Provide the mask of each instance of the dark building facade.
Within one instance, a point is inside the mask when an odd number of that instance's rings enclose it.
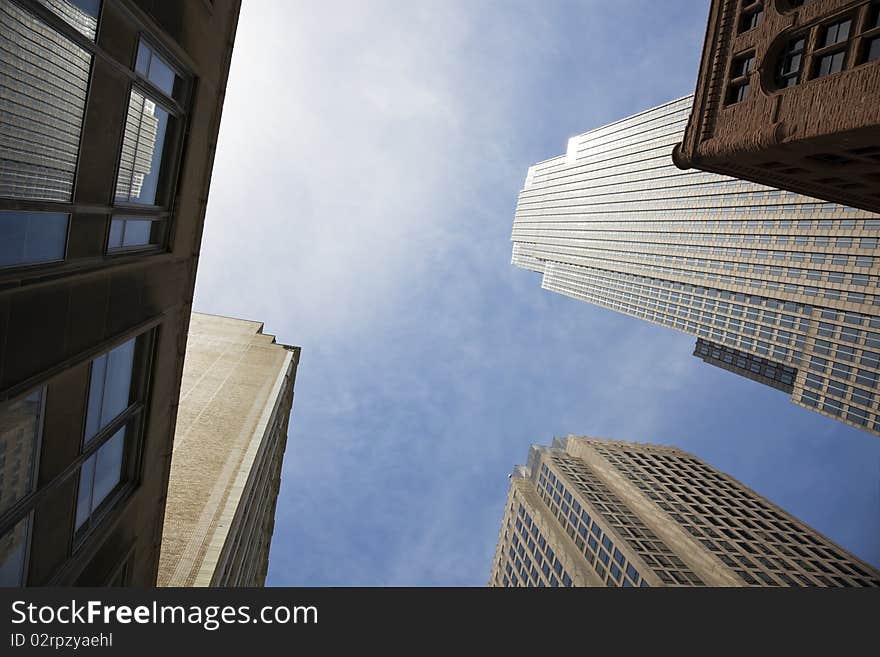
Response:
[[[238,0],[159,2],[151,0],[0,0],[0,322],[0,585],[152,585],[156,582],[162,525],[187,332],[213,159],[240,4]]]
[[[875,212],[880,211],[880,2],[875,0],[712,0],[693,110],[684,138],[672,155],[677,166],[720,173]]]

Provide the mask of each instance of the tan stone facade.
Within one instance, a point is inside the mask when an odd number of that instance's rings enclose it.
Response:
[[[682,450],[670,447],[570,436],[548,447],[532,446],[527,465],[514,468],[489,586],[612,586],[635,587],[670,586],[880,586],[880,572],[731,477]]]
[[[191,320],[176,428],[158,578],[159,586],[262,586],[265,580],[289,416],[300,349],[276,343],[274,336],[264,334],[258,322],[194,313]]]
[[[815,0],[807,3],[788,0],[712,0],[691,120],[682,143],[675,148],[674,161],[682,168],[694,168],[732,176],[876,212],[880,210],[880,3],[876,0]]]

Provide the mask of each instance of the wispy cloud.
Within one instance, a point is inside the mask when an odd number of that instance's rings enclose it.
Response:
[[[705,7],[683,0],[647,7],[643,2],[386,2],[244,2],[224,113],[197,286],[197,309],[260,320],[282,341],[303,346],[270,565],[270,582],[278,584],[485,584],[511,468],[525,458],[528,445],[571,432],[679,444],[742,478],[876,561],[880,556],[877,489],[865,490],[880,460],[880,442],[790,405],[780,394],[703,364],[691,356],[692,338],[541,290],[539,276],[510,267],[510,232],[516,197],[530,163],[561,153],[569,136],[691,91],[703,34]],[[834,487],[818,484],[822,468],[852,471],[851,479]],[[846,502],[856,520],[836,519],[832,507]]]

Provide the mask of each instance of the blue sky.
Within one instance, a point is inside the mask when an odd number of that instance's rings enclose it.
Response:
[[[707,3],[693,0],[582,2],[292,2],[244,2],[235,49],[210,196],[195,302],[196,310],[265,321],[266,331],[302,348],[267,584],[299,586],[390,585],[483,585],[487,582],[512,466],[525,460],[528,446],[570,433],[678,445],[732,475],[868,561],[880,566],[880,440],[790,404],[785,394],[705,364],[692,356],[693,337],[541,290],[539,275],[510,266],[510,233],[517,196],[529,165],[564,152],[568,137],[692,92],[705,29]]]

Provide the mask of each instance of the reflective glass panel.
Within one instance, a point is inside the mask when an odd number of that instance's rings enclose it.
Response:
[[[0,0],[0,30],[3,36],[3,46],[0,50],[0,173],[0,196],[17,198],[62,201],[71,201],[92,56],[9,0]]]

